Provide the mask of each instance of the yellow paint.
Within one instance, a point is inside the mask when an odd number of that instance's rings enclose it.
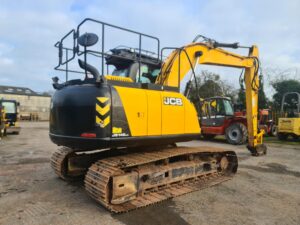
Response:
[[[122,128],[120,127],[121,128],[117,127],[113,127],[112,129],[112,133],[115,134],[121,134],[122,132]]]
[[[184,132],[187,133],[201,133],[201,129],[199,125],[198,116],[198,115],[193,104],[187,99],[186,98],[182,98],[184,99],[185,117],[185,127]]]
[[[102,103],[104,103],[108,101],[110,99],[107,97],[97,97],[97,100]]]
[[[106,75],[105,78],[108,80],[112,80],[126,82],[133,82],[131,78],[129,77],[123,77],[110,75]]]
[[[116,89],[121,99],[129,125],[130,131],[132,136],[152,136],[163,135],[186,134],[200,134],[200,129],[196,111],[193,105],[181,94],[176,92],[158,91],[135,88],[130,88],[115,86]],[[173,98],[174,102],[174,105],[165,104],[164,99],[166,98]],[[182,105],[175,105],[181,101],[182,101]]]
[[[217,104],[216,100],[215,100],[210,103],[212,107],[214,107],[215,108]]]
[[[103,116],[109,112],[110,108],[110,104],[105,105],[107,106],[102,107],[98,104],[96,104],[96,110],[99,114]]]
[[[207,43],[192,43],[181,48],[181,51],[177,49],[173,51],[163,64],[160,74],[156,80],[156,84],[175,87],[179,87],[179,82],[182,81],[191,69],[191,64],[193,67],[196,63],[201,64],[223,66],[228,67],[241,68],[245,69],[246,104],[247,116],[248,140],[248,145],[255,148],[258,144],[262,144],[262,131],[258,133],[257,126],[258,104],[258,91],[252,87],[254,83],[258,88],[259,82],[258,75],[256,74],[257,70],[258,49],[255,45],[251,46],[248,57],[237,54],[218,48],[214,48]],[[196,57],[196,52],[201,52],[200,58]],[[177,129],[182,125],[178,124],[175,129]],[[180,68],[178,65],[180,57]]]
[[[172,105],[166,105],[163,100],[162,103],[162,134],[184,134],[185,132],[185,111],[184,109],[185,105],[184,102],[182,106]],[[183,98],[182,94],[175,92],[161,92],[164,101],[165,96],[166,97],[181,98]]]
[[[110,116],[108,116],[103,120],[97,116],[96,117],[96,123],[99,124],[100,127],[103,128],[107,126],[110,122]]]
[[[147,126],[148,122],[147,117],[147,97],[146,93],[144,89],[131,88],[115,86],[116,89],[119,94],[120,97],[123,105],[128,122],[128,123],[131,133],[132,136],[146,136],[147,134]]]
[[[97,112],[102,116],[106,115],[110,110],[110,104],[108,103],[103,107],[96,102],[95,107],[96,112]],[[105,128],[110,122],[110,116],[109,114],[106,118],[102,119],[96,114],[96,124],[98,124],[101,128]],[[107,97],[97,97],[97,100],[103,104],[109,101],[109,98]]]
[[[253,60],[247,56],[242,56],[222,49],[216,48],[212,48],[204,43],[193,43],[183,47],[184,51],[181,51],[180,58],[180,81],[184,79],[185,76],[191,68],[188,58],[184,52],[185,51],[188,55],[191,62],[194,66],[196,61],[195,53],[201,51],[202,55],[199,59],[198,63],[203,64],[223,66],[241,68],[249,68],[253,67]],[[178,72],[179,54],[179,50],[174,50],[170,55],[165,61],[162,66],[162,70],[159,76],[155,83],[176,87],[178,86]],[[255,48],[257,46],[252,46]]]
[[[161,119],[162,105],[159,103],[162,101],[161,96],[161,92],[159,91],[146,91],[147,95],[148,109],[147,108],[148,116],[148,132],[147,134],[151,136],[152,135],[161,135],[162,133],[162,117]]]
[[[300,118],[279,118],[278,121],[278,132],[288,133],[290,134],[294,134],[300,136]]]

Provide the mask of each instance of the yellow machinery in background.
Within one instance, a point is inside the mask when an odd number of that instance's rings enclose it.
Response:
[[[20,104],[16,100],[0,99],[0,104],[3,108],[4,106],[5,114],[5,119],[6,129],[6,133],[19,134],[21,129],[19,125],[19,106]]]
[[[6,123],[5,114],[5,110],[3,106],[1,104],[0,107],[0,139],[4,136],[6,135]]]
[[[300,136],[300,93],[296,92],[289,92],[284,94],[282,99],[280,116],[278,119],[278,125],[277,136],[279,140],[285,140],[290,136],[292,136],[296,141]]]

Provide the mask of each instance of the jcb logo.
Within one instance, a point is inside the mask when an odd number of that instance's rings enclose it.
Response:
[[[167,105],[182,106],[183,104],[182,99],[180,98],[169,97],[165,97],[164,100],[164,104]]]

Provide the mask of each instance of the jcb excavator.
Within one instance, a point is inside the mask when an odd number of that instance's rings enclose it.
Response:
[[[237,172],[238,160],[234,151],[211,147],[176,147],[176,142],[188,141],[199,137],[201,133],[197,111],[198,106],[193,105],[188,98],[190,84],[195,76],[195,67],[200,64],[226,66],[245,69],[249,140],[248,148],[253,155],[265,154],[266,148],[262,141],[262,133],[257,133],[257,123],[258,55],[258,50],[256,46],[249,47],[249,56],[244,56],[225,51],[219,47],[239,48],[238,44],[222,44],[210,39],[199,42],[200,35],[191,44],[178,48],[163,48],[160,53],[159,39],[148,35],[91,19],[86,19],[54,45],[59,49],[59,63],[56,69],[72,72],[81,73],[81,71],[69,70],[68,63],[78,56],[83,56],[84,60],[78,59],[79,67],[83,69],[84,79],[70,80],[60,84],[58,77],[53,78],[53,85],[56,91],[51,100],[50,137],[53,142],[63,147],[52,155],[51,164],[57,175],[66,180],[71,180],[84,177],[85,188],[90,196],[109,210],[116,213],[124,212],[207,187],[229,179]],[[138,48],[117,48],[105,53],[105,31],[112,28],[138,36]],[[101,32],[101,46],[96,44],[99,38],[95,33],[82,33],[82,29],[87,23],[99,25]],[[142,43],[147,38],[157,43],[157,54],[152,54],[142,49]],[[101,72],[87,62],[87,57],[99,57]],[[190,76],[190,80],[186,86],[184,95],[180,91],[185,76]],[[105,74],[105,59],[108,66],[115,66],[115,71]],[[71,47],[65,46],[65,40],[69,37],[74,39]],[[162,62],[165,49],[173,50],[171,54]],[[98,46],[96,51],[92,46]]]

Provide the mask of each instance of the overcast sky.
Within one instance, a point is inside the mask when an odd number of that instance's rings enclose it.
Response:
[[[52,69],[57,63],[57,51],[52,45],[84,18],[89,17],[159,37],[163,46],[181,46],[191,42],[197,34],[202,34],[222,42],[233,42],[238,41],[242,45],[258,45],[260,52],[260,58],[263,68],[278,68],[282,70],[289,69],[294,73],[300,70],[300,0],[273,1],[253,0],[249,1],[231,0],[222,1],[212,0],[203,1],[199,0],[187,0],[183,1],[169,0],[135,1],[115,0],[88,0],[52,0],[44,1],[0,0],[0,84],[29,87],[36,91],[47,91],[52,89],[50,77],[59,74]],[[238,75],[232,72],[232,76],[228,72],[221,76],[238,88]],[[124,44],[120,36],[120,44]]]

